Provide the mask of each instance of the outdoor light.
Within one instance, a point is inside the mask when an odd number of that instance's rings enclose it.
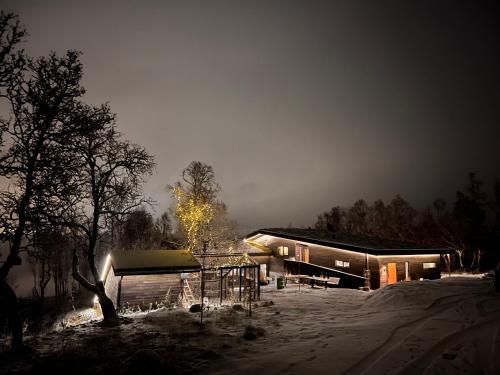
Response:
[[[104,282],[105,282],[105,276],[109,270],[109,268],[111,264],[111,254],[109,253],[106,258],[106,260],[103,268],[101,274],[101,281]],[[99,301],[98,295],[95,295],[93,302],[95,306]]]

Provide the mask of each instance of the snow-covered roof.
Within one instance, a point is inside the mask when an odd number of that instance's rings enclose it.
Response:
[[[201,267],[200,263],[196,259],[189,250],[145,250],[141,251],[113,251],[111,254],[111,263],[115,275],[120,276],[129,275],[152,274],[187,272],[199,271]]]
[[[276,237],[328,247],[337,248],[375,255],[403,255],[426,254],[448,254],[455,253],[451,248],[427,248],[412,244],[405,243],[397,241],[385,240],[367,237],[355,236],[343,234],[337,234],[326,231],[312,229],[292,228],[271,228],[269,229],[260,229],[249,234],[244,238],[249,242],[253,241],[257,242],[263,236],[269,236]]]

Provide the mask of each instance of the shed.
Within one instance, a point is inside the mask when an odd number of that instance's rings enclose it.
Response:
[[[189,250],[145,250],[143,251],[113,251],[108,256],[102,274],[107,295],[112,299],[116,306],[137,305],[142,305],[157,302],[167,302],[174,303],[178,301],[183,289],[183,280],[186,274],[201,271],[201,265]]]

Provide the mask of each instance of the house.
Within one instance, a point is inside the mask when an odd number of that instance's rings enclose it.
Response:
[[[246,244],[254,249],[249,255],[266,270],[267,276],[274,276],[287,273],[314,276],[340,277],[339,287],[356,288],[367,286],[374,289],[400,281],[440,278],[442,264],[449,265],[450,255],[454,251],[448,248],[425,248],[393,241],[382,241],[377,239],[344,235],[336,235],[330,232],[310,229],[284,228],[259,229],[246,236],[244,240]]]
[[[142,305],[162,301],[177,302],[185,286],[185,280],[191,275],[198,276],[201,270],[201,266],[197,259],[187,250],[149,250],[145,251],[113,251],[107,257],[102,274],[106,293],[117,307],[129,305]]]

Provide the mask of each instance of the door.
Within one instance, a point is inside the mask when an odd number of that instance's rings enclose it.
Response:
[[[388,277],[388,284],[393,284],[397,282],[397,270],[396,263],[388,263],[387,267]]]
[[[298,261],[302,261],[302,246],[300,244],[296,244],[295,249],[295,260]]]
[[[302,260],[306,263],[309,263],[309,251],[308,247],[304,247],[303,250],[304,259]]]
[[[309,263],[309,250],[307,245],[297,244],[296,243],[295,252],[295,260],[297,261],[301,261],[307,263]]]

